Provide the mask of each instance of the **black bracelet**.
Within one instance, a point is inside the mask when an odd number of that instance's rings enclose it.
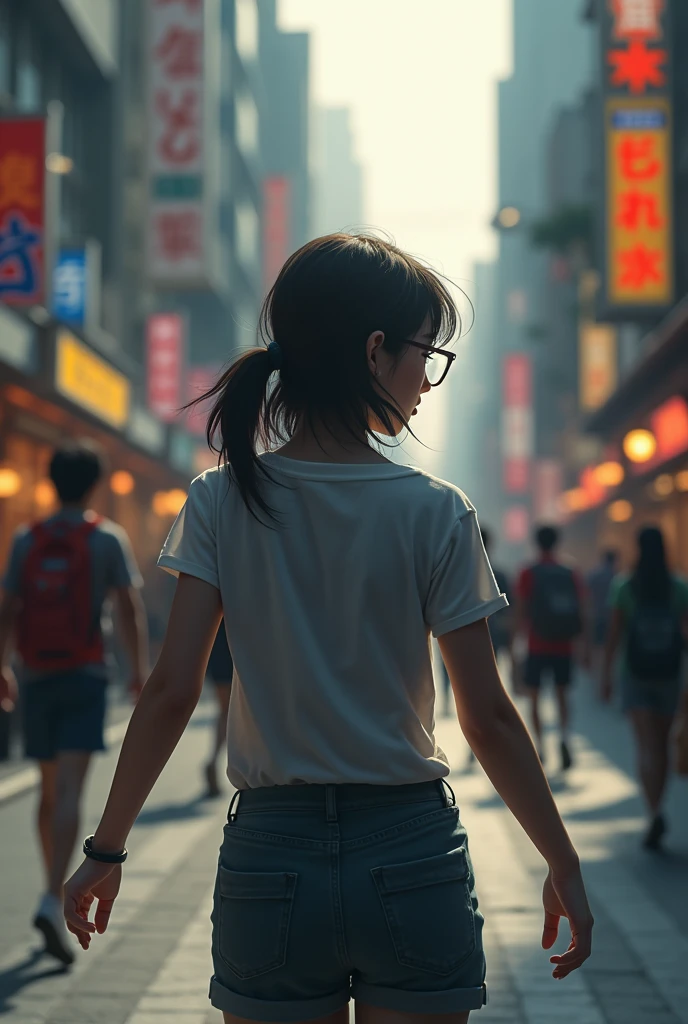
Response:
[[[118,853],[105,853],[93,850],[92,844],[94,836],[92,835],[85,838],[83,846],[83,852],[86,857],[105,864],[121,864],[127,859],[128,853],[126,848]]]

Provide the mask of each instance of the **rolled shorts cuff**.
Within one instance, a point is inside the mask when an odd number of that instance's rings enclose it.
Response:
[[[350,1000],[351,993],[348,988],[332,994],[314,999],[298,999],[285,1001],[261,1000],[243,996],[228,989],[214,977],[211,980],[209,994],[212,1005],[219,1010],[256,1021],[288,1023],[318,1018],[334,1013],[346,1006]]]
[[[353,981],[352,993],[353,999],[384,1009],[421,1014],[465,1012],[480,1009],[487,1001],[487,992],[485,984],[479,987],[461,988],[439,991],[413,991],[371,986],[364,983]]]

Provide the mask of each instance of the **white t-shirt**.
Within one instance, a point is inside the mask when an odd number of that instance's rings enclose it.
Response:
[[[238,789],[309,783],[407,784],[436,779],[449,775],[448,759],[434,741],[434,692],[429,633],[438,636],[487,616],[505,606],[484,550],[473,506],[459,489],[419,470],[390,463],[351,465],[295,461],[272,453],[262,457],[275,482],[263,481],[262,492],[269,505],[280,513],[282,525],[272,529],[254,519],[224,470],[210,469],[192,482],[188,497],[163,548],[158,564],[171,572],[193,575],[219,588],[234,669],[228,724],[228,779]]]

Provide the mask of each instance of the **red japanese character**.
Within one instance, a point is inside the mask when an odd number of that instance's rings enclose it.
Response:
[[[637,139],[626,137],[619,143],[617,152],[621,165],[622,176],[628,180],[648,180],[657,176],[661,169],[661,163],[659,159],[653,156],[655,139],[650,135]]]
[[[632,41],[626,49],[614,49],[608,52],[608,63],[615,68],[609,79],[612,85],[621,86],[627,85],[631,93],[638,94],[644,93],[650,85],[661,89],[666,83],[666,74],[661,69],[661,65],[665,64],[667,59],[667,51],[663,49],[649,49],[644,42]]]
[[[661,283],[664,279],[663,270],[659,268],[664,255],[660,249],[649,249],[641,243],[634,247],[620,252],[619,256],[623,267],[621,271],[619,281],[622,286],[629,286],[633,288],[640,288],[647,283]]]
[[[156,99],[156,110],[166,123],[166,128],[158,143],[159,152],[168,162],[179,166],[190,163],[198,157],[200,150],[200,141],[198,129],[198,96],[195,91],[187,89],[175,106],[169,91],[158,92]]]
[[[156,48],[155,54],[163,64],[165,73],[171,78],[176,79],[187,77],[193,77],[202,73],[202,32],[186,29],[179,25],[169,26],[165,35]]]
[[[200,214],[193,209],[183,211],[169,211],[159,214],[156,219],[157,223],[157,233],[160,251],[164,258],[171,262],[178,262],[189,257],[197,258],[202,251],[201,224]]]
[[[616,219],[617,224],[628,229],[635,229],[639,227],[643,218],[648,228],[655,229],[663,228],[664,220],[659,213],[657,196],[633,190],[619,195],[621,207]]]

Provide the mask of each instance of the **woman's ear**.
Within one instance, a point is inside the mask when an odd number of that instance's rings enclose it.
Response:
[[[384,332],[378,330],[371,333],[368,338],[366,344],[366,351],[370,372],[377,377],[381,376],[381,368],[379,364],[379,357],[382,345],[384,341]]]

